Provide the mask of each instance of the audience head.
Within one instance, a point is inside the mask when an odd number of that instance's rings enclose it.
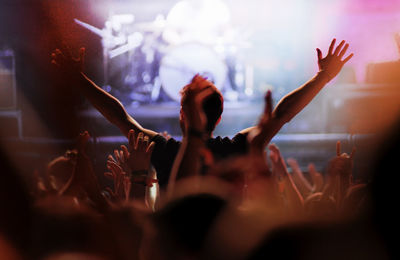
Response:
[[[206,79],[198,75],[193,78],[191,83],[182,88],[181,93],[182,98],[181,99],[181,104],[180,121],[182,132],[185,128],[185,120],[184,109],[187,105],[187,93],[189,89],[202,89],[206,87],[210,87],[213,89],[213,93],[204,100],[202,107],[207,119],[206,130],[207,132],[211,133],[215,128],[219,122],[223,111],[223,97],[220,91],[216,88],[214,84]]]
[[[193,194],[172,200],[168,203],[151,217],[151,224],[156,232],[151,244],[158,245],[162,248],[160,252],[166,259],[186,259],[198,256],[203,248],[208,232],[212,228],[214,221],[228,203],[225,199],[217,195],[209,193],[200,193],[198,194]]]
[[[4,246],[6,247],[11,246],[25,253],[29,245],[30,234],[31,230],[32,208],[32,202],[25,184],[19,175],[19,174],[7,156],[0,147],[0,243],[0,247]],[[4,258],[0,257],[0,259],[9,259],[5,257]]]
[[[6,239],[1,236],[1,233],[0,235],[0,259],[15,260],[19,260],[23,259],[22,257],[13,245]]]
[[[373,218],[386,242],[391,254],[395,255],[394,259],[398,259],[400,256],[400,252],[398,249],[398,235],[397,228],[400,215],[396,209],[395,205],[399,199],[398,188],[400,180],[398,172],[399,161],[400,133],[400,120],[397,120],[389,130],[380,148],[376,152],[376,160],[373,169],[373,177],[371,185],[371,195],[373,214]]]
[[[83,204],[77,205],[75,199],[68,197],[59,197],[53,196],[37,201],[35,208],[35,213],[33,235],[32,255],[37,259],[41,259],[52,256],[52,259],[73,253],[99,257],[94,259],[115,259],[110,257],[117,254],[116,249],[115,240],[107,222],[95,212]]]

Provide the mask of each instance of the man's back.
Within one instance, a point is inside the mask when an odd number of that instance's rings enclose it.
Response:
[[[157,172],[157,175],[160,186],[162,187],[168,183],[169,176],[176,156],[181,145],[181,142],[176,140],[173,138],[167,139],[160,135],[156,135],[150,140],[155,142],[156,144],[153,151],[151,161]],[[238,133],[231,139],[227,137],[223,138],[219,136],[215,138],[210,138],[207,142],[207,146],[212,153],[215,160],[217,161],[234,155],[238,155],[246,153],[248,148],[247,141],[247,134]]]

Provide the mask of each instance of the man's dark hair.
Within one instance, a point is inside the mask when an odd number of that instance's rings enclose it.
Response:
[[[212,132],[215,128],[218,121],[223,111],[223,97],[221,93],[214,85],[210,86],[214,89],[214,92],[206,98],[203,102],[203,110],[207,118],[206,131],[208,132]],[[187,99],[186,93],[187,89],[186,87],[181,90],[182,99],[181,100],[181,105],[186,107]]]
[[[221,94],[219,91],[215,91],[215,92],[205,99],[202,106],[205,114],[207,118],[206,131],[211,132],[215,129],[217,123],[223,111],[223,99]]]

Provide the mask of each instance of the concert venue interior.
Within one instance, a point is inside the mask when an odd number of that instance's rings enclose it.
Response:
[[[380,135],[389,130],[400,114],[400,2],[395,0],[168,0],[0,0],[0,148],[23,179],[30,184],[46,171],[46,164],[69,149],[73,149],[79,133],[86,130],[90,133],[89,150],[101,187],[110,183],[105,177],[107,156],[127,141],[126,137],[95,108],[52,63],[52,52],[58,48],[69,48],[73,56],[78,57],[79,48],[85,47],[84,73],[100,87],[120,101],[128,113],[143,127],[160,133],[164,131],[177,140],[183,139],[179,122],[180,106],[180,89],[191,81],[197,73],[214,83],[224,96],[224,110],[221,121],[214,132],[214,136],[232,137],[241,130],[256,125],[263,111],[265,93],[271,90],[274,107],[288,93],[303,85],[319,71],[316,47],[325,55],[333,38],[350,44],[346,54],[355,53],[336,77],[326,85],[310,103],[278,132],[271,141],[279,147],[284,158],[295,158],[301,170],[307,175],[309,163],[314,163],[317,171],[325,173],[329,160],[336,154],[336,143],[340,140],[342,152],[350,153],[355,146],[353,177],[360,181],[371,181],[363,174],[371,167]]]
[[[298,115],[282,129],[273,141],[283,146],[283,153],[304,160],[321,162],[321,168],[332,154],[337,140],[341,140],[349,146],[390,123],[398,111],[398,88],[390,88],[399,81],[396,63],[382,63],[398,61],[399,51],[395,37],[399,30],[399,4],[395,1],[288,1],[204,1],[188,7],[178,1],[127,1],[3,1],[1,12],[1,45],[2,75],[0,119],[2,123],[2,138],[18,154],[38,160],[48,160],[54,154],[39,154],[35,152],[36,147],[63,144],[75,136],[80,129],[87,129],[99,145],[125,141],[117,129],[109,123],[89,104],[68,91],[69,87],[53,78],[50,60],[51,51],[66,42],[76,51],[83,46],[87,49],[85,69],[93,80],[119,99],[142,125],[160,132],[166,131],[173,136],[181,136],[178,122],[179,108],[179,91],[197,72],[212,78],[225,97],[225,111],[214,135],[228,136],[255,124],[262,110],[264,93],[270,88],[276,103],[284,95],[301,85],[317,71],[315,48],[328,45],[332,38],[343,39],[350,43],[350,50],[356,54],[343,69],[339,76],[332,82]],[[379,70],[384,70],[388,75],[381,75]]]

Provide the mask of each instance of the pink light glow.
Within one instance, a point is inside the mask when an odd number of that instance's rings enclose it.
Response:
[[[396,44],[393,36],[400,31],[400,1],[394,0],[381,1],[379,0],[352,0],[350,1],[337,1],[328,14],[322,12],[315,18],[320,22],[315,33],[316,45],[325,46],[329,40],[327,37],[327,31],[323,21],[335,20],[335,28],[329,33],[333,33],[338,40],[344,39],[349,42],[351,46],[350,51],[354,52],[355,56],[347,65],[354,67],[358,81],[361,82],[365,80],[365,70],[368,63],[398,60],[399,56]],[[326,8],[325,2],[321,8]]]

